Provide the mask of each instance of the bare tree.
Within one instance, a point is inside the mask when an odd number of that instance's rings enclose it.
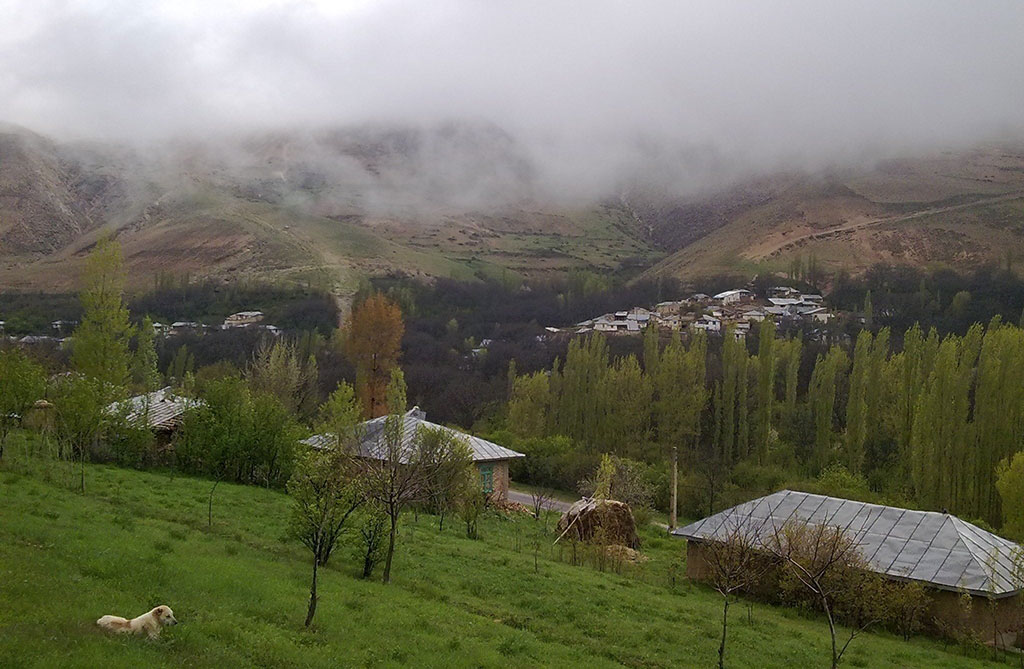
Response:
[[[535,520],[540,520],[542,517],[542,512],[546,510],[552,498],[552,493],[548,490],[540,488],[531,493],[531,503]]]
[[[831,640],[832,669],[836,669],[843,655],[852,641],[871,625],[885,619],[888,615],[887,590],[879,575],[871,571],[855,539],[845,528],[831,523],[831,518],[819,524],[790,521],[780,527],[773,525],[772,535],[766,543],[768,549],[788,567],[785,573],[792,577],[797,588],[802,588],[822,610],[826,617]],[[841,622],[848,626],[849,634],[841,646],[837,638],[837,625]]]
[[[702,544],[709,579],[714,588],[723,597],[723,608],[721,638],[718,653],[718,668],[723,669],[727,637],[729,605],[735,593],[748,589],[757,583],[774,564],[775,560],[772,554],[763,550],[761,536],[762,524],[745,522],[743,518],[729,516],[716,534],[716,539]]]
[[[294,473],[287,486],[294,502],[291,532],[313,555],[312,577],[309,602],[305,624],[308,628],[316,612],[317,601],[318,568],[326,565],[336,546],[345,524],[351,515],[363,502],[362,483],[359,479],[352,460],[346,453],[336,450],[314,450],[305,454],[298,462]]]
[[[466,446],[460,439],[441,438],[429,430],[420,429],[414,434],[407,434],[405,424],[405,383],[401,370],[393,369],[391,375],[391,382],[388,387],[387,403],[395,412],[385,417],[383,427],[376,436],[376,440],[358,459],[368,501],[374,502],[389,518],[389,532],[383,579],[383,583],[389,583],[400,515],[410,504],[428,501],[431,486],[438,487],[440,478],[446,478],[448,486],[464,485],[465,477],[441,475],[441,471],[447,471],[456,462],[466,463]],[[421,444],[431,442],[432,448],[421,448]]]

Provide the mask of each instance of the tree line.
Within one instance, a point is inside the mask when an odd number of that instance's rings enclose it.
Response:
[[[837,344],[814,351],[797,338],[776,339],[772,322],[764,321],[749,342],[728,334],[712,343],[700,332],[684,340],[676,333],[666,342],[653,327],[644,334],[642,355],[611,356],[604,336],[573,339],[565,358],[545,370],[521,375],[510,368],[507,429],[529,450],[531,441],[564,438],[565,447],[581,454],[605,452],[653,464],[666,461],[677,447],[690,480],[703,481],[714,496],[715,477],[747,475],[752,471],[780,470],[791,479],[840,476],[863,492],[900,503],[948,511],[998,527],[1024,503],[1018,496],[1000,495],[999,475],[1012,476],[1011,458],[1024,449],[1024,330],[997,317],[985,326],[976,323],[964,334],[941,335],[914,325],[902,333],[897,347],[888,328],[861,331],[851,346]]]

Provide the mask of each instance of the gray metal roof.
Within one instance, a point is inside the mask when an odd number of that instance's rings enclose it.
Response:
[[[462,438],[470,447],[474,462],[494,461],[525,457],[525,455],[494,443],[469,434],[427,421],[423,412],[415,407],[403,415],[402,460],[407,462],[415,447],[414,440],[419,428],[439,429]],[[385,459],[385,447],[383,443],[383,431],[388,416],[381,416],[361,424],[362,437],[360,447],[360,456]],[[315,448],[330,447],[334,435],[322,434],[308,437],[303,442]]]
[[[170,430],[177,427],[183,415],[189,408],[200,405],[201,401],[174,395],[173,390],[169,387],[164,388],[147,394],[140,395],[109,405],[108,412],[114,414],[122,410],[126,410],[126,419],[131,423],[143,421],[150,429],[163,430]]]
[[[806,493],[785,490],[741,504],[676,530],[671,534],[691,540],[710,541],[724,537],[732,528],[745,527],[758,531],[762,543],[768,541],[774,530],[791,520],[811,524],[826,524],[842,527],[854,538],[872,569],[891,578],[920,581],[932,587],[956,591],[963,589],[976,595],[1008,596],[1024,590],[1014,577],[1014,562],[1021,549],[1018,545],[948,514],[904,509]]]

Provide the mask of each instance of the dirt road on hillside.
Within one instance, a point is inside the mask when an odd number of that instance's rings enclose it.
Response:
[[[818,240],[841,234],[879,225],[916,219],[942,213],[1024,198],[1024,192],[1014,192],[955,205],[925,209],[908,214],[893,215],[858,221],[841,225],[824,230],[807,233],[783,240],[765,250],[761,250],[750,259],[757,260],[767,258],[807,241]]]

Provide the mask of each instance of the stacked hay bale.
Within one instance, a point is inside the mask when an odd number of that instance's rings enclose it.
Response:
[[[585,542],[599,541],[604,544],[623,546],[634,550],[640,547],[640,541],[632,512],[628,504],[614,500],[591,498],[583,498],[574,503],[562,516],[558,523],[559,539],[566,537]]]

